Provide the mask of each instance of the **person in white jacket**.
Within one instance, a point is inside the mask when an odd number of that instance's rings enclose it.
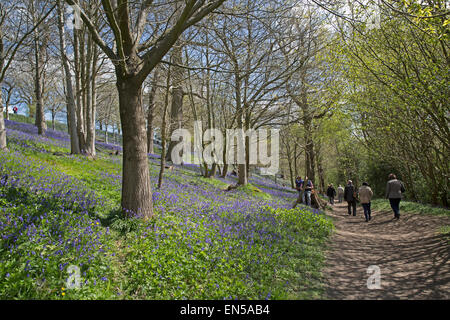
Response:
[[[364,210],[364,214],[366,219],[366,222],[369,222],[371,219],[371,201],[373,194],[373,192],[369,186],[367,182],[363,182],[362,186],[358,189],[359,198]]]
[[[340,184],[339,187],[337,189],[338,199],[339,203],[342,203],[343,201],[344,193],[344,189]]]

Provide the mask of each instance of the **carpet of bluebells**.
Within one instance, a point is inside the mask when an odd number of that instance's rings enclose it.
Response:
[[[251,185],[231,191],[224,191],[229,184],[235,182],[235,177],[204,179],[199,174],[199,167],[192,165],[178,166],[165,174],[163,188],[156,189],[159,161],[159,155],[149,154],[155,218],[147,221],[137,218],[123,218],[119,211],[121,184],[121,157],[110,151],[122,151],[120,146],[97,142],[98,154],[96,160],[89,160],[82,156],[69,154],[69,138],[66,133],[48,130],[45,137],[38,136],[36,128],[30,124],[6,121],[9,152],[0,152],[0,299],[285,299],[320,298],[323,290],[321,274],[324,258],[324,244],[333,227],[331,222],[323,213],[301,206],[291,209],[297,193],[264,177],[255,176],[250,179]],[[80,288],[71,289],[70,265],[80,269]]]

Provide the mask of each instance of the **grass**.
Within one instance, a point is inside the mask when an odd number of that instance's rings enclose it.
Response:
[[[66,175],[61,174],[37,161],[18,156],[18,152],[12,153],[0,152],[2,180],[0,187],[1,200],[0,223],[0,232],[2,240],[0,247],[0,298],[5,299],[60,299],[69,298],[102,299],[114,297],[114,293],[109,286],[112,271],[111,264],[111,256],[114,251],[114,242],[108,228],[104,228],[95,216],[102,206],[91,192]],[[80,290],[65,291],[67,280],[71,277],[67,269],[72,265],[78,267],[84,284]]]
[[[9,120],[25,123],[34,124],[35,122],[35,117],[30,117],[23,115],[19,114],[9,113]],[[67,131],[67,126],[59,121],[55,121],[55,129],[61,131]],[[51,120],[47,120],[46,123],[48,128],[52,128],[52,124]]]
[[[404,212],[408,213],[435,216],[450,217],[450,210],[444,208],[438,207],[434,207],[430,205],[422,204],[416,202],[406,201],[400,201],[400,212]],[[383,211],[390,211],[392,210],[388,199],[374,199],[371,203],[372,210]],[[439,228],[439,233],[447,236],[450,244],[450,225],[445,225]]]
[[[446,225],[441,227],[440,226],[439,233],[443,235],[447,238],[447,240],[450,245],[450,225]]]
[[[324,262],[324,245],[333,228],[331,221],[321,213],[301,206],[289,209],[297,194],[260,177],[250,184],[228,192],[224,191],[234,178],[203,178],[192,167],[177,167],[165,173],[162,189],[156,189],[159,159],[149,159],[155,217],[147,221],[137,218],[124,218],[119,210],[121,189],[121,159],[100,148],[96,160],[90,160],[82,156],[70,155],[67,143],[58,140],[23,135],[13,130],[8,130],[8,152],[0,152],[1,193],[0,210],[0,299],[267,299],[315,299],[323,296],[323,282],[321,272]],[[82,287],[78,290],[67,289],[68,269],[70,265],[80,266]]]
[[[35,118],[33,117],[31,118],[25,115],[10,113],[9,114],[9,120],[23,123],[34,124],[35,122]],[[55,130],[66,132],[68,131],[67,126],[66,124],[55,120]],[[97,129],[96,130],[96,137],[99,141],[103,141],[104,142],[105,135],[105,131]],[[108,141],[110,142],[114,140],[114,135],[110,132],[108,132]],[[50,120],[46,120],[46,122],[47,128],[51,129],[52,127],[52,121]],[[116,138],[120,141],[122,141],[122,137],[120,135],[116,135]]]
[[[420,214],[438,216],[450,216],[450,210],[444,208],[438,207],[434,207],[430,205],[422,204],[414,202],[406,201],[400,201],[400,212],[404,212],[416,214]],[[389,199],[376,199],[371,201],[372,210],[383,211],[388,211],[392,210],[389,203]]]
[[[254,196],[263,199],[268,200],[272,199],[272,196],[269,194],[261,190],[254,185],[250,183],[246,184],[248,185],[243,186],[239,186],[238,189],[242,191],[246,194],[250,196]]]

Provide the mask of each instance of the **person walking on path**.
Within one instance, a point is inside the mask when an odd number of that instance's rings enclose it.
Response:
[[[296,190],[298,191],[300,199],[304,198],[302,197],[303,191],[303,186],[304,180],[299,176],[298,176],[295,181],[296,186]]]
[[[353,216],[356,216],[356,194],[355,189],[351,180],[348,180],[348,184],[346,186],[344,190],[344,198],[347,202],[348,206],[348,214],[350,215],[352,214],[351,210],[353,207]]]
[[[334,205],[334,199],[336,195],[336,191],[334,187],[333,188],[333,184],[330,184],[328,187],[327,191],[327,195],[329,199],[330,204],[333,205]]]
[[[362,186],[359,188],[358,192],[360,201],[364,210],[364,214],[366,219],[366,222],[369,222],[371,219],[371,199],[373,195],[373,192],[369,186],[367,182],[363,182]]]
[[[311,193],[314,186],[311,180],[310,181],[308,177],[305,177],[304,183],[303,186],[304,186],[303,190],[303,203],[305,203],[309,206],[311,206]]]
[[[387,182],[386,191],[386,198],[390,200],[390,205],[394,213],[394,219],[399,219],[400,217],[400,207],[399,209],[400,202],[402,198],[402,194],[405,192],[405,188],[403,182],[397,179],[395,174],[390,174],[388,178],[390,180]]]
[[[339,203],[342,203],[343,201],[344,193],[344,189],[340,184],[337,190],[338,198]]]
[[[298,190],[298,197],[295,203],[294,204],[293,208],[294,208],[300,203],[304,203],[304,195],[303,188],[304,180],[302,180],[300,176],[298,176],[295,181],[296,187],[297,192]]]

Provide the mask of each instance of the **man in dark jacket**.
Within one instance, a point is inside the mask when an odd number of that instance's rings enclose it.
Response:
[[[348,205],[348,214],[351,215],[351,208],[353,208],[353,216],[356,216],[356,203],[355,190],[351,180],[349,180],[344,190],[344,199],[347,201]]]
[[[296,189],[299,193],[302,191],[303,187],[303,182],[304,182],[302,178],[299,176],[298,176],[295,181]]]
[[[303,183],[303,191],[304,189],[303,196],[303,202],[305,205],[305,203],[309,206],[311,206],[311,194],[314,187],[313,182],[307,177],[305,177],[305,179]]]
[[[336,195],[336,191],[334,187],[333,188],[333,184],[330,184],[328,187],[327,191],[327,195],[329,199],[330,204],[333,205],[334,205],[334,199]]]

